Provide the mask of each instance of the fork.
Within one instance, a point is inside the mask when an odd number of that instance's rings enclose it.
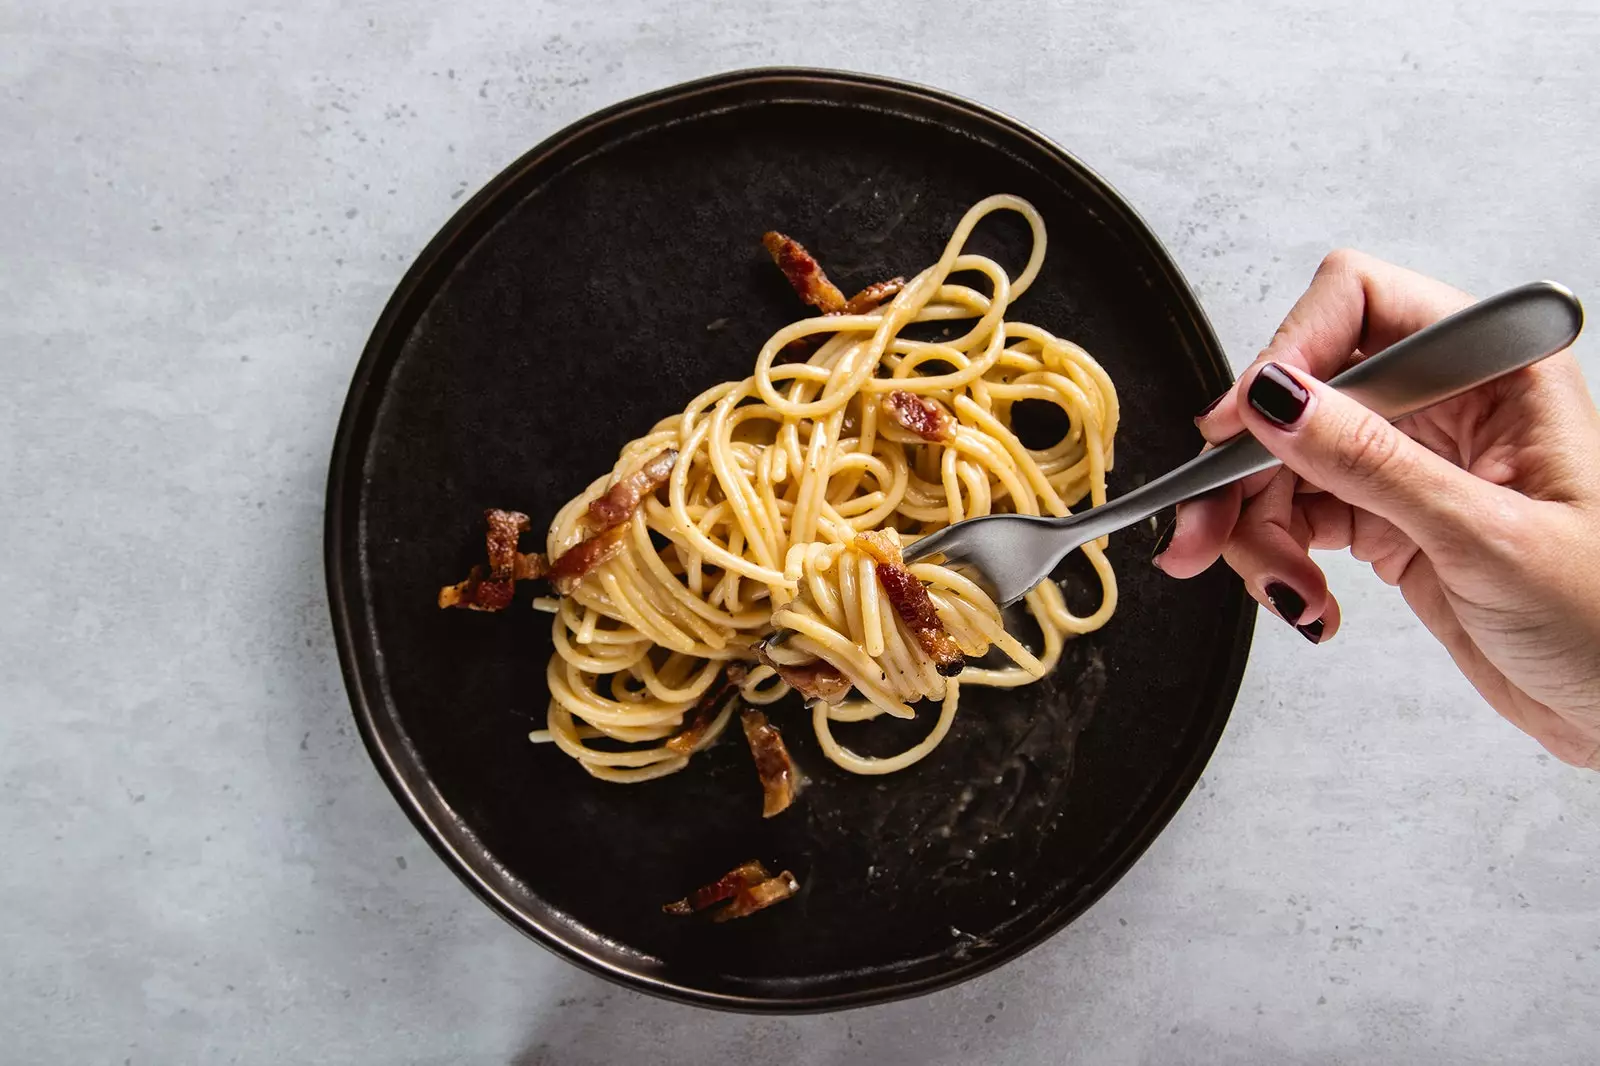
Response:
[[[1425,409],[1568,348],[1583,327],[1583,308],[1571,291],[1555,282],[1539,281],[1512,288],[1447,317],[1347,369],[1328,383],[1391,421]],[[904,553],[908,564],[942,554],[948,563],[975,567],[1001,606],[1009,606],[1047,578],[1066,554],[1100,537],[1129,527],[1165,509],[1277,465],[1281,462],[1247,432],[1203,453],[1165,475],[1100,506],[1062,518],[1005,514],[985,516],[956,523],[908,545]]]

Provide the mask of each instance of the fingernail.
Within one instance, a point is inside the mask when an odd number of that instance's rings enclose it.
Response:
[[[1298,631],[1314,644],[1320,644],[1325,628],[1324,620],[1320,618],[1303,625],[1296,626]]]
[[[1228,394],[1224,392],[1209,403],[1195,418],[1197,420],[1203,419],[1213,412]]]
[[[1177,518],[1175,517],[1168,523],[1159,535],[1151,557],[1152,562],[1156,561],[1170,545],[1175,530]]]
[[[1265,592],[1275,611],[1292,626],[1298,623],[1306,608],[1306,603],[1302,596],[1287,584],[1274,581],[1265,585]]]
[[[1289,428],[1302,416],[1309,401],[1309,392],[1278,364],[1270,362],[1263,365],[1248,391],[1248,399],[1251,406],[1267,419],[1282,428]]]

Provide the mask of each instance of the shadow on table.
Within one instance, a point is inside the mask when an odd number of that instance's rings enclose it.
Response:
[[[509,1060],[509,1066],[596,1066],[627,1061],[781,1063],[803,1066],[842,1066],[847,1063],[916,1061],[923,1063],[939,1060],[938,1052],[971,1054],[986,1046],[972,1027],[991,1028],[1007,1010],[993,976],[917,1000],[827,1015],[772,1017],[732,1014],[678,1004],[622,989],[575,970],[560,991],[559,1010],[546,1014],[528,1030],[522,1051]],[[985,1004],[987,1013],[972,1017]]]
[[[558,987],[547,992],[557,1004],[530,1024],[520,1049],[507,1066],[610,1066],[626,1062],[764,1063],[805,1066],[985,1063],[1080,1063],[1143,1062],[1207,1064],[1272,1062],[1281,1066],[1326,1066],[1350,1060],[1361,1046],[1337,1043],[1307,1051],[1303,1032],[1252,1016],[1221,1030],[1198,1025],[1185,1005],[1151,1000],[1160,981],[1107,962],[1119,934],[1126,935],[1111,906],[1098,918],[1093,912],[1037,950],[961,985],[906,1001],[823,1015],[772,1017],[731,1014],[677,1004],[623,989],[575,969],[568,969]],[[1217,977],[1194,974],[1196,986]]]

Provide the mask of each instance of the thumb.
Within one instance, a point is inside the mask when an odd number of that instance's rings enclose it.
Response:
[[[1424,447],[1376,413],[1308,374],[1268,361],[1250,370],[1239,383],[1244,402],[1237,406],[1246,429],[1304,480],[1352,505],[1386,519],[1425,550],[1459,545],[1475,529],[1492,528],[1487,512],[1493,505],[1494,487]]]

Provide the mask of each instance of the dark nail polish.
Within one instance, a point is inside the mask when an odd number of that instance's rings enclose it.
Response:
[[[1268,362],[1262,367],[1249,389],[1248,400],[1252,407],[1276,425],[1287,428],[1293,425],[1303,414],[1309,401],[1309,392],[1278,364]]]
[[[1162,554],[1170,545],[1176,526],[1176,516],[1165,527],[1159,535],[1151,556],[1152,560]]]
[[[1275,581],[1267,584],[1265,588],[1266,595],[1277,613],[1291,625],[1295,625],[1306,610],[1306,603],[1302,596],[1287,584]]]
[[[1196,417],[1196,419],[1203,419],[1215,410],[1222,401],[1229,394],[1226,392],[1213,399]]]
[[[1325,622],[1320,618],[1311,622],[1296,627],[1298,631],[1314,644],[1320,644],[1325,628]]]

